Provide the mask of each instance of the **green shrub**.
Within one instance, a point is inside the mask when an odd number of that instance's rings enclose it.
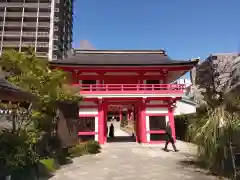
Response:
[[[34,144],[32,143],[28,133],[24,132],[24,131],[17,134],[12,133],[11,130],[6,130],[1,131],[0,134],[0,176],[3,175],[11,174],[13,171],[17,171],[21,169],[25,169],[28,166],[30,166],[37,163],[39,159],[39,155],[35,152],[34,148]]]
[[[58,169],[60,168],[58,163],[52,158],[47,158],[49,159],[41,159],[40,162],[39,167],[40,175],[45,176],[43,175],[47,175],[53,173]]]
[[[90,154],[96,154],[100,152],[101,147],[98,142],[94,141],[88,141],[85,145],[86,152]]]
[[[70,157],[69,156],[68,149],[67,148],[63,148],[63,149],[60,150],[62,151],[59,151],[56,157],[57,162],[61,165],[64,165],[72,163],[72,161]]]
[[[94,141],[88,141],[88,142],[80,144],[77,145],[69,149],[68,151],[71,157],[77,157],[81,156],[85,154],[94,154],[99,153],[101,148],[98,142]]]
[[[37,173],[35,168],[33,167],[35,166],[31,166],[29,167],[25,167],[24,169],[20,169],[15,171],[11,173],[11,180],[30,180],[37,179]]]
[[[84,155],[82,154],[86,154],[85,148],[85,144],[79,144],[73,147],[69,148],[68,152],[70,156],[71,157],[78,157]]]
[[[50,172],[54,172],[56,169],[55,164],[55,160],[51,158],[47,159],[44,159],[40,160],[40,163],[43,164],[46,169]]]

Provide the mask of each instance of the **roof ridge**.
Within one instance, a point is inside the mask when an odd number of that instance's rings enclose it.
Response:
[[[137,53],[142,54],[148,53],[157,54],[166,54],[165,50],[159,49],[161,50],[88,50],[78,49],[74,49],[75,53],[94,53],[99,54],[104,53],[111,54],[130,53],[134,53],[132,54],[136,53],[137,55]]]

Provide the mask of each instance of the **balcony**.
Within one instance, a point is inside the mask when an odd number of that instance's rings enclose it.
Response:
[[[27,3],[11,2],[6,2],[8,3],[4,2],[1,2],[0,5],[0,7],[15,7],[13,8],[18,7],[23,7],[32,8],[36,8],[38,7],[38,3]],[[51,6],[51,4],[49,3],[39,3],[39,7],[42,8],[50,8]]]
[[[38,26],[36,23],[37,22],[23,22],[23,26],[26,27],[36,27],[36,26],[40,27],[44,27],[49,28],[50,27],[50,23],[46,22],[38,22]]]
[[[12,21],[8,22],[5,22],[5,25],[4,22],[2,21],[1,20],[0,25],[2,25],[2,27],[4,23],[4,27],[5,26],[10,27],[20,27],[21,26],[21,22],[10,22]],[[35,24],[36,24],[36,23],[35,22]]]
[[[18,39],[21,35],[21,32],[15,31],[5,31],[4,34],[4,36],[14,37],[18,37]]]
[[[21,18],[22,16],[22,12],[7,12],[6,15],[8,17],[14,17]]]
[[[19,47],[20,43],[20,41],[4,41],[3,43],[3,47]]]
[[[178,97],[184,96],[185,88],[186,88],[185,84],[84,84],[78,85],[80,84],[76,84],[72,86],[74,86],[80,89],[80,94],[86,97],[145,97],[143,96],[150,97],[169,97],[173,96]]]

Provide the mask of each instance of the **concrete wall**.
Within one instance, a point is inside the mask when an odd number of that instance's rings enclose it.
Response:
[[[228,86],[229,81],[232,79],[232,73],[234,68],[234,64],[238,55],[238,53],[216,53],[212,54],[207,58],[203,61],[202,61],[194,68],[191,71],[192,88],[191,89],[195,99],[194,100],[199,104],[203,104],[205,103],[201,94],[202,91],[209,86],[215,85],[217,91],[220,91],[225,90],[225,86]]]
[[[187,114],[197,113],[196,112],[196,106],[192,104],[184,102],[185,101],[177,101],[176,104],[176,108],[174,110],[174,115]]]

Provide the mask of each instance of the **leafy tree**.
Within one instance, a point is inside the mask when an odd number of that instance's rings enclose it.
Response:
[[[54,150],[48,150],[51,152],[57,151],[60,145],[58,141],[57,133],[57,125],[58,119],[57,115],[58,101],[66,101],[74,103],[78,103],[81,98],[75,94],[78,92],[68,85],[70,80],[70,79],[67,73],[63,71],[55,69],[50,68],[47,60],[42,58],[37,58],[30,48],[29,51],[24,53],[13,51],[4,52],[1,58],[0,64],[7,73],[7,78],[8,80],[22,89],[31,93],[37,97],[35,102],[32,105],[30,115],[27,119],[24,119],[24,128],[27,129],[31,127],[36,129],[43,134],[48,137],[49,142],[48,145]],[[55,145],[52,141],[56,142]]]
[[[220,67],[222,68],[217,67],[220,63],[215,63],[215,64],[211,61],[206,61],[204,66],[202,70],[203,71],[199,70],[197,77],[198,90],[202,98],[201,103],[200,109],[197,113],[197,118],[189,127],[189,132],[188,137],[198,146],[198,150],[199,160],[203,162],[210,169],[214,171],[223,172],[229,172],[235,180],[237,175],[236,169],[235,160],[235,154],[234,150],[236,147],[240,147],[240,142],[235,139],[240,131],[240,101],[239,97],[233,97],[228,94],[226,90],[228,87],[229,81],[231,81],[231,66],[230,61],[225,61],[225,64]],[[208,78],[203,77],[208,75]]]

